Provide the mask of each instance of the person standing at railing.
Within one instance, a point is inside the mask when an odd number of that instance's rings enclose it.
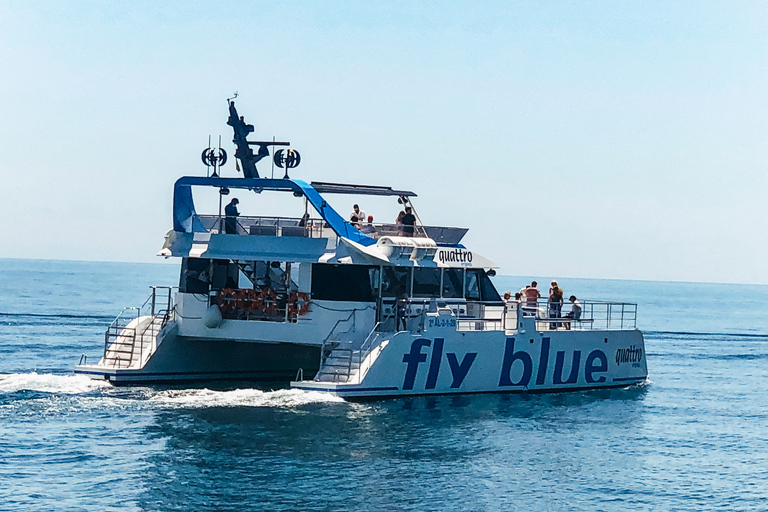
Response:
[[[560,318],[563,304],[563,292],[561,288],[559,288],[556,281],[552,281],[550,290],[549,288],[548,308],[549,318]],[[560,323],[550,323],[550,329],[555,329],[560,326]]]
[[[416,219],[412,212],[412,208],[409,206],[405,206],[405,213],[401,219],[403,235],[411,237],[414,236],[414,227]]]
[[[571,312],[567,313],[564,318],[568,318],[572,319],[576,321],[580,320],[582,312],[582,307],[575,295],[570,295],[569,300],[572,304]],[[564,322],[565,328],[570,331],[571,326],[571,322]]]
[[[239,201],[237,198],[233,198],[230,202],[225,208],[225,234],[237,234],[237,218],[239,214],[237,207]]]
[[[522,292],[526,300],[526,307],[535,311],[537,308],[537,302],[541,295],[537,287],[537,281],[532,281],[531,285],[524,288]]]
[[[402,322],[402,330],[407,330],[406,323],[406,318],[408,302],[408,297],[405,286],[401,285],[398,290],[395,301],[396,317],[396,330],[399,330],[401,320]]]

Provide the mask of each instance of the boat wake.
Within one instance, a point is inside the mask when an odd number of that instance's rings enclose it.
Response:
[[[61,397],[77,399],[78,395],[89,402],[97,401],[113,402],[118,399],[123,405],[130,401],[145,405],[180,408],[232,407],[230,406],[292,408],[314,403],[337,402],[344,402],[343,399],[327,393],[284,389],[271,391],[251,388],[220,391],[203,388],[191,389],[158,389],[149,387],[133,388],[116,388],[107,382],[92,379],[86,376],[72,375],[60,375],[31,372],[0,375],[0,394],[5,395],[3,402],[41,398]]]
[[[0,393],[12,393],[22,391],[33,391],[57,394],[80,394],[111,387],[109,383],[92,379],[86,376],[74,375],[39,374],[35,372],[27,373],[0,375]]]
[[[159,392],[150,398],[150,402],[156,402],[175,407],[216,407],[237,406],[290,408],[313,403],[338,402],[344,402],[343,399],[327,393],[285,389],[272,391],[267,391],[256,389],[240,389],[225,391],[219,391],[207,389],[191,389],[181,390],[175,389]]]

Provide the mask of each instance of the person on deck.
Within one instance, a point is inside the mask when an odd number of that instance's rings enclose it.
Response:
[[[549,289],[548,308],[549,318],[560,318],[563,304],[563,292],[561,288],[559,288],[556,281],[552,281],[550,291]],[[561,325],[560,323],[550,323],[550,329],[555,329]]]
[[[354,226],[359,228],[366,218],[366,215],[364,211],[360,209],[358,204],[354,204],[352,213],[350,215],[350,221]]]
[[[537,287],[537,281],[532,281],[531,285],[524,288],[523,295],[526,300],[526,308],[536,313],[537,306],[537,302],[541,295]]]
[[[409,206],[405,206],[405,213],[401,219],[403,235],[405,236],[414,237],[414,227],[416,219],[412,212],[412,208]]]
[[[582,312],[582,308],[577,298],[573,295],[569,296],[569,300],[572,304],[571,312],[568,313],[563,317],[572,319],[576,321],[580,320]],[[571,326],[571,322],[564,322],[565,328],[570,331]]]
[[[228,205],[225,206],[225,234],[237,234],[237,218],[239,214],[237,207],[240,201],[236,198],[233,198]]]
[[[406,323],[406,318],[408,301],[408,297],[405,286],[401,285],[398,290],[396,297],[395,303],[396,313],[396,330],[399,330],[400,323],[402,322],[402,329],[403,331],[407,330]]]
[[[363,233],[368,234],[372,234],[376,233],[376,229],[373,225],[373,216],[368,215],[367,219],[367,223],[363,225],[360,229]]]

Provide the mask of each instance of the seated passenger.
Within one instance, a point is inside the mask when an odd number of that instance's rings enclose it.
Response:
[[[367,219],[367,223],[363,225],[360,229],[363,233],[369,234],[373,234],[376,233],[376,229],[373,225],[373,216],[369,215]]]
[[[577,298],[573,295],[569,296],[569,300],[572,304],[572,308],[570,312],[566,314],[563,318],[568,318],[572,319],[576,321],[580,320],[582,312],[582,308]],[[565,322],[564,324],[566,329],[570,330],[571,326],[571,322]]]
[[[362,222],[365,220],[366,216],[364,211],[360,209],[358,204],[354,204],[353,209],[350,215],[350,221],[355,227],[359,228]]]

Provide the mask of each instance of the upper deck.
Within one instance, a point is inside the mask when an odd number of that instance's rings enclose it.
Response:
[[[320,238],[333,239],[339,236],[336,232],[323,218],[311,217],[307,219],[286,217],[260,216],[239,216],[235,222],[237,235]],[[428,238],[433,240],[439,245],[458,245],[469,229],[466,228],[415,225],[412,238]],[[378,241],[382,237],[405,236],[402,226],[395,224],[370,223],[361,225],[358,231]],[[199,223],[206,232],[212,234],[225,234],[224,223],[225,217],[221,215],[195,215],[195,224]]]

